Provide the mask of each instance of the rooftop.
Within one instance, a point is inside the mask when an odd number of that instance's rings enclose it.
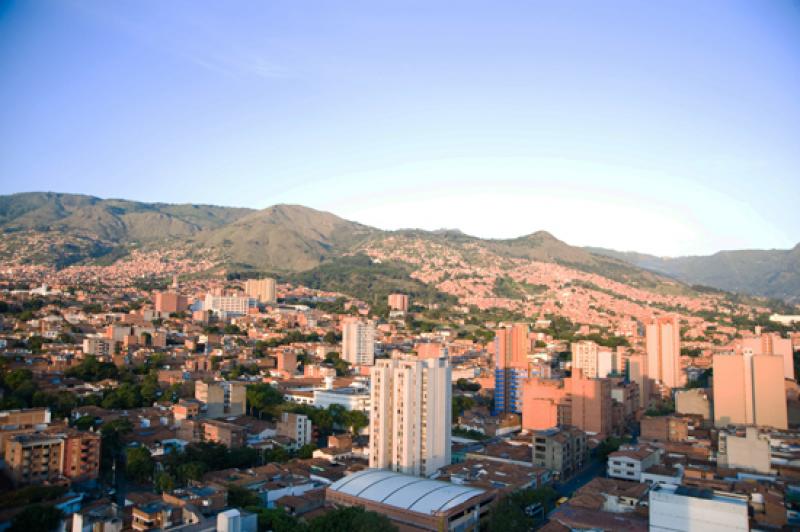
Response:
[[[427,479],[384,470],[368,469],[345,477],[330,486],[329,490],[406,510],[430,515],[448,510],[486,492],[481,489],[456,485],[440,481]]]

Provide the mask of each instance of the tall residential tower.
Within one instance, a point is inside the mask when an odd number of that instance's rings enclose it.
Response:
[[[379,360],[371,370],[370,467],[386,469],[413,475],[429,476],[451,462],[451,370],[447,358],[425,358],[404,357]]]

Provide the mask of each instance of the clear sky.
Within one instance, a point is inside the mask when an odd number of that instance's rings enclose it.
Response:
[[[277,203],[299,203],[382,228],[456,228],[482,237],[513,237],[543,229],[570,243],[670,255],[710,253],[720,249],[790,247],[800,241],[800,3],[775,0],[600,1],[352,1],[20,1],[0,1],[0,193],[47,190],[149,201],[206,203],[261,208]]]

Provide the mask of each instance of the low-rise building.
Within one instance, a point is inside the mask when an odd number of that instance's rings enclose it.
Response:
[[[749,531],[748,497],[706,489],[678,486],[661,485],[651,488],[649,496],[650,532],[670,532],[696,530],[706,532],[724,532]]]
[[[607,473],[609,477],[618,478],[626,480],[641,481],[641,477],[643,472],[651,467],[660,463],[663,450],[646,446],[638,447],[625,447],[608,455],[607,468]]]
[[[474,487],[458,485],[385,470],[369,469],[349,475],[334,483],[326,489],[326,501],[337,506],[359,506],[384,515],[403,530],[442,531],[478,531],[481,517],[487,514],[496,493]]]
[[[718,464],[722,467],[754,471],[760,473],[770,473],[772,469],[771,458],[770,440],[768,435],[759,433],[758,429],[754,427],[746,427],[744,436],[724,431],[719,432],[718,449]]]
[[[533,432],[533,450],[532,463],[551,471],[555,477],[561,480],[565,480],[582,470],[588,459],[588,450],[586,433],[574,427],[561,427],[540,431]]]
[[[687,440],[689,431],[689,419],[675,416],[646,416],[641,419],[640,424],[641,428],[640,439],[648,441],[673,442],[682,442]]]

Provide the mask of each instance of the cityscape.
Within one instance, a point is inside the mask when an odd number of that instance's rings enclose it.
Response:
[[[572,6],[543,2],[330,5],[239,0],[233,2],[74,1],[0,4],[0,95],[8,105],[0,117],[0,532],[518,532],[712,532],[800,530],[800,150],[800,11],[796,2],[577,2]]]

